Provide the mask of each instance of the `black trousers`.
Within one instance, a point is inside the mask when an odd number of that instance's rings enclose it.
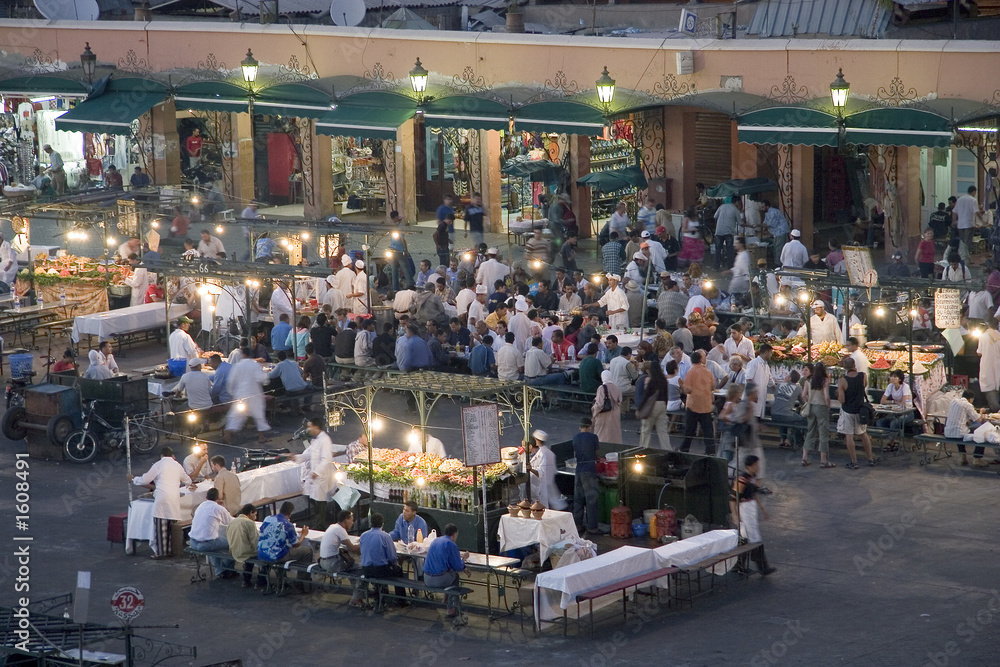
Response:
[[[389,565],[371,566],[367,566],[363,567],[363,573],[366,578],[377,578],[381,579],[399,577],[404,576],[402,570],[398,564],[387,564]],[[395,594],[398,596],[406,596],[406,589],[400,586],[395,586]]]
[[[691,442],[697,431],[699,425],[701,426],[702,436],[705,441],[705,450],[707,455],[714,455],[716,448],[714,434],[713,417],[713,413],[697,413],[687,408],[685,423],[685,436],[681,448],[682,453],[690,450]]]

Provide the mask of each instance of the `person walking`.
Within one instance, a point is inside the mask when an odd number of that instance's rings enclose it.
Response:
[[[650,363],[644,386],[642,404],[637,406],[637,418],[641,419],[639,447],[649,448],[651,444],[652,430],[656,429],[660,450],[670,450],[669,427],[667,412],[667,400],[669,393],[668,383],[662,369],[658,363]],[[676,363],[671,360],[671,361],[676,369]]]
[[[820,468],[832,468],[837,466],[828,460],[829,440],[830,404],[830,379],[825,364],[818,362],[813,367],[812,374],[803,391],[802,401],[808,406],[807,423],[807,430],[802,455],[802,466],[809,466],[809,451],[818,451],[820,458]]]
[[[573,514],[579,532],[583,534],[584,528],[590,534],[606,534],[610,531],[600,529],[598,522],[598,508],[599,482],[596,471],[596,464],[599,453],[599,439],[592,431],[592,419],[584,416],[580,423],[580,431],[573,437],[573,448],[577,463],[575,474],[573,505]]]
[[[838,399],[841,404],[841,411],[837,426],[837,431],[845,436],[846,446],[850,461],[846,467],[850,469],[858,469],[855,447],[855,437],[860,435],[869,466],[873,467],[877,464],[872,451],[870,436],[866,432],[866,425],[861,423],[859,416],[860,411],[866,400],[865,394],[867,386],[866,375],[857,372],[854,359],[846,357],[841,363],[846,372],[838,381],[837,386]]]
[[[701,350],[696,350],[691,355],[692,367],[681,381],[681,390],[687,395],[685,421],[685,437],[680,451],[686,452],[690,451],[691,442],[700,425],[705,445],[705,451],[708,456],[714,455],[716,449],[712,417],[713,411],[713,394],[715,383],[714,377],[705,364],[706,354]]]
[[[622,443],[621,414],[622,391],[612,380],[612,373],[606,369],[601,376],[602,385],[596,391],[595,399],[591,407],[591,412],[594,428],[594,432],[600,442],[615,443]]]

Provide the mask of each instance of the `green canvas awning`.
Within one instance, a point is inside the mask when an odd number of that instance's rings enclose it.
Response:
[[[7,96],[40,97],[50,96],[86,98],[90,91],[89,85],[78,79],[65,76],[44,74],[35,76],[15,77],[0,80],[0,94]]]
[[[492,100],[470,95],[456,95],[432,100],[423,106],[425,124],[430,127],[448,127],[470,129],[503,130],[509,129],[510,113],[508,106]]]
[[[127,77],[118,79],[106,79],[98,82],[92,95],[69,111],[56,119],[56,130],[66,131],[126,135],[131,133],[131,123],[156,105],[164,101],[167,95],[167,88],[162,84],[148,79]]]
[[[919,109],[895,107],[871,109],[855,113],[847,117],[845,142],[853,144],[900,146],[931,147],[945,148],[951,144],[952,132],[950,120],[935,113]]]
[[[334,101],[331,93],[313,86],[308,82],[294,82],[272,86],[259,91],[255,99],[255,114],[291,116],[305,118],[319,118],[328,114]]]
[[[585,185],[603,192],[613,192],[630,188],[644,189],[649,185],[639,165],[631,165],[623,168],[589,173],[576,181],[576,185]]]
[[[358,107],[345,107],[341,106],[316,120],[316,130],[318,134],[333,136],[345,136],[378,139],[397,139],[397,128],[413,116],[413,112],[405,109],[370,109]]]
[[[739,117],[737,129],[740,142],[755,144],[783,144],[817,146],[838,146],[838,129],[836,117],[823,111],[803,106],[786,106],[769,108],[749,112]]]
[[[207,111],[236,112],[248,112],[248,94],[246,89],[233,83],[221,81],[201,81],[179,86],[176,91],[174,97],[176,109],[180,110],[185,109]]]
[[[523,105],[515,111],[515,128],[522,131],[562,133],[589,136],[604,134],[605,120],[600,110],[588,105],[570,101],[547,101]]]

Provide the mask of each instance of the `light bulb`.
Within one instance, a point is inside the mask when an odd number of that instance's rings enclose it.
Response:
[[[196,196],[195,196],[191,198],[191,202],[194,204],[198,204],[199,202],[199,198]]]
[[[884,308],[880,306],[880,307],[877,308],[875,312],[877,316],[882,317],[884,314]]]
[[[417,431],[413,430],[408,435],[408,443],[415,445],[419,443],[419,435]]]
[[[301,234],[301,238],[304,240],[308,240],[309,238],[310,237],[308,232],[304,232]]]
[[[201,453],[202,449],[200,445],[197,444],[192,447],[192,453],[197,454]]]
[[[471,255],[470,253],[466,253],[463,255],[463,259],[466,261],[471,261]]]
[[[241,412],[245,411],[246,407],[245,405],[242,401],[237,404],[237,410]]]
[[[979,338],[982,334],[982,330],[978,329],[974,329],[976,330],[973,330],[972,334],[975,338]]]
[[[394,240],[398,240],[400,237],[400,236],[399,232],[395,231],[393,232],[392,233],[392,237]]]
[[[712,281],[708,280],[704,281],[703,286],[706,289],[711,289],[713,285]]]
[[[642,472],[643,468],[643,464],[639,461],[636,461],[634,465],[634,470],[637,472]]]
[[[910,316],[912,317],[916,317],[918,313],[916,309],[911,309],[910,312]]]
[[[108,247],[113,247],[116,243],[116,239],[113,237],[109,237],[107,240]]]
[[[391,250],[387,250],[386,249],[385,254],[386,259],[392,259],[393,255],[392,251]]]
[[[784,305],[787,301],[787,300],[783,295],[779,294],[775,296],[776,302],[776,303],[780,305]]]
[[[198,294],[202,296],[206,295],[208,292],[208,287],[204,285],[200,285],[197,290]]]
[[[252,286],[253,281],[252,280],[248,278],[245,282],[247,286]]]
[[[210,305],[208,310],[211,312],[215,312],[216,308],[214,305]]]
[[[601,281],[601,279],[600,275],[595,275],[593,278],[593,282],[598,285]]]
[[[220,225],[216,227],[216,231],[219,235],[220,234],[224,233],[224,228]]]
[[[334,475],[335,480],[339,483],[343,483],[345,481],[346,477],[345,473],[342,471],[337,471]]]
[[[799,300],[804,303],[805,302],[809,300],[809,296],[808,293],[804,292],[799,295]]]
[[[281,241],[280,240],[282,246],[288,247],[289,243],[288,239],[286,238],[282,238]]]
[[[159,223],[158,221],[154,221],[152,222],[151,223],[151,227],[155,229],[159,227]]]
[[[194,423],[197,419],[197,415],[193,413],[189,413],[187,417],[188,421]],[[198,449],[197,447],[196,450]]]
[[[255,288],[259,288],[260,286],[260,282],[256,280],[254,280],[252,284],[253,287]]]
[[[426,479],[421,476],[416,478],[416,482],[418,486],[424,486],[426,483]]]
[[[372,431],[378,431],[382,430],[383,424],[382,419],[375,417],[371,423],[371,427]]]

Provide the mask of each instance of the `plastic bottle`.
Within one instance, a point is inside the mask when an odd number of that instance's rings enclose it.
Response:
[[[44,303],[43,294],[40,288],[37,292],[36,303],[39,308],[40,309],[44,307]]]
[[[13,301],[14,309],[15,311],[19,311],[21,307],[20,298],[19,298],[15,296],[14,300]]]
[[[423,542],[424,537],[422,533],[422,529],[418,529],[416,533],[416,542],[422,544]]]
[[[414,531],[414,527],[412,524],[407,527],[407,541],[406,539],[407,544],[413,543],[415,539]]]
[[[61,306],[65,307],[66,305],[66,296],[65,289],[63,289],[60,294],[60,302]]]

